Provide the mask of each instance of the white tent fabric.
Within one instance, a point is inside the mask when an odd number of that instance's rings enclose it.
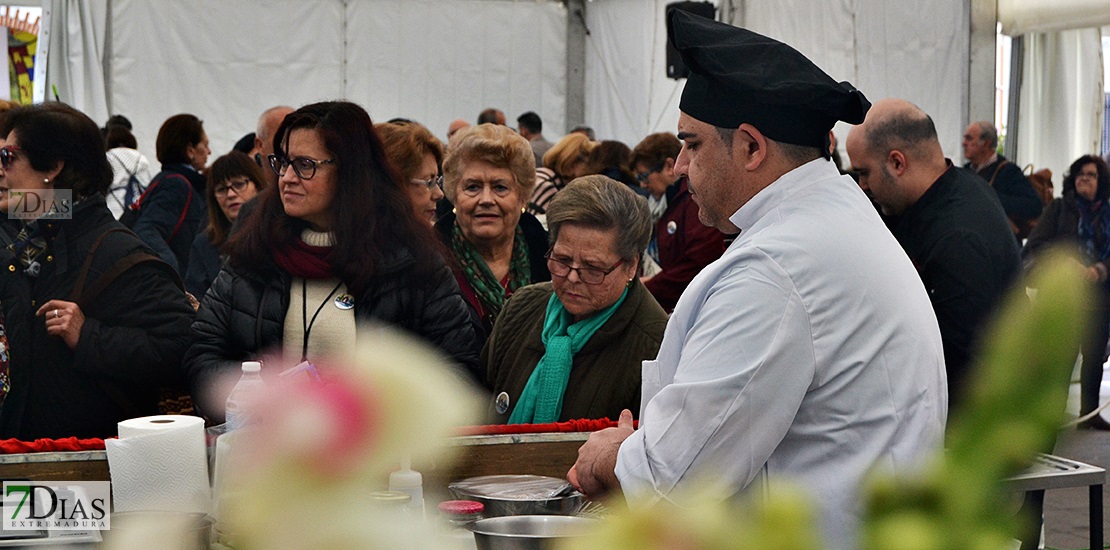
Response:
[[[622,141],[632,147],[648,134],[656,132],[675,132],[678,118],[678,99],[685,80],[672,80],[665,76],[665,45],[667,40],[664,17],[665,0],[600,0],[588,4],[586,23],[590,33],[586,38],[586,123],[595,129],[598,139],[614,139]]]
[[[997,9],[998,18],[1003,33],[1010,36],[1018,36],[1032,32],[1044,32],[1110,25],[1110,0],[998,0]]]
[[[936,0],[927,11],[920,4],[879,0],[841,0],[815,3],[791,0],[780,2],[747,2],[743,16],[743,26],[792,45],[837,80],[849,80],[872,101],[887,97],[899,97],[915,103],[933,118],[945,154],[956,162],[960,160],[960,141],[965,125],[967,106],[969,38],[969,21],[964,0]],[[834,130],[842,147],[850,126],[840,122]]]
[[[791,44],[837,80],[849,80],[873,100],[885,97],[901,97],[916,103],[933,117],[946,155],[959,162],[959,144],[966,121],[969,45],[967,12],[964,0],[938,0],[934,9],[922,10],[917,6],[881,0],[841,0],[815,3],[802,0],[786,0],[778,2],[747,2],[733,23]],[[664,73],[666,36],[664,16],[666,1],[600,0],[588,4],[587,24],[591,32],[587,45],[586,119],[597,130],[599,139],[619,139],[633,145],[650,132],[675,131],[678,115],[678,99],[684,81],[669,80]],[[842,123],[835,130],[842,144],[850,126]]]
[[[1018,158],[1014,160],[1022,165],[1032,163],[1038,169],[1046,167],[1053,171],[1057,195],[1061,189],[1060,182],[1070,163],[1083,154],[1099,154],[1103,108],[1103,69],[1100,30],[1095,28],[1049,33],[1031,33],[1024,36],[1025,51],[1019,115],[1018,122]]]
[[[366,106],[376,121],[401,116],[422,121],[440,136],[451,118],[473,119],[482,107],[499,107],[512,119],[525,110],[535,110],[545,119],[548,138],[555,139],[565,130],[567,9],[557,0],[270,0],[266,2],[106,0],[48,0],[44,6],[51,11],[47,72],[62,97],[103,123],[110,111],[131,117],[142,151],[152,158],[156,131],[165,117],[187,111],[204,118],[214,152],[223,153],[242,135],[253,130],[259,113],[269,106],[347,97]],[[873,100],[894,95],[912,100],[933,116],[946,155],[959,160],[959,137],[968,120],[969,0],[934,0],[929,8],[882,0],[737,2],[732,22],[783,40],[806,54],[836,79],[851,81]],[[594,126],[600,138],[616,138],[632,145],[652,131],[674,131],[682,82],[666,78],[664,70],[666,0],[597,0],[586,4],[585,122]],[[1045,146],[1023,141],[1017,160],[1060,169],[1060,159],[1090,149],[1086,120],[1098,121],[1080,101],[1092,100],[1099,66],[1088,58],[1099,50],[1095,41],[1045,38],[1028,41],[1024,91],[1022,141],[1044,136]],[[1110,0],[1053,0],[1052,6],[1100,5]],[[1076,129],[1068,125],[1075,115],[1087,117]],[[1000,14],[1005,11],[1020,0],[1002,0]],[[1061,53],[1070,44],[1083,45],[1073,54]],[[842,141],[848,128],[841,123],[836,132]],[[1069,153],[1049,150],[1069,142]],[[1081,69],[1068,69],[1071,54]]]
[[[218,155],[229,150],[242,135],[254,131],[259,114],[267,107],[282,104],[296,105],[342,96],[343,68],[342,2],[306,2],[299,0],[272,0],[268,2],[227,2],[220,0],[176,0],[172,2],[151,2],[144,0],[113,0],[111,17],[110,103],[113,113],[130,117],[141,151],[153,160],[155,138],[161,123],[176,113],[192,113],[203,119],[213,152]]]
[[[43,10],[49,10],[49,26],[45,31],[49,33],[49,38],[46,65],[49,72],[49,83],[56,87],[60,98],[68,103],[78,106],[95,121],[102,122],[109,116],[104,65],[108,24],[108,0],[49,0]],[[44,91],[47,98],[54,99],[53,92],[49,87]]]
[[[346,97],[365,106],[377,122],[400,116],[421,121],[443,140],[450,121],[458,117],[474,122],[482,109],[493,106],[504,111],[509,125],[515,127],[515,118],[526,111],[536,111],[543,120],[546,137],[560,136],[565,127],[566,84],[566,9],[561,3],[545,2],[406,0],[366,0],[347,3],[347,32]]]
[[[538,112],[557,135],[564,128],[566,9],[558,2],[487,0],[348,0],[241,2],[214,0],[177,0],[170,2],[111,0],[111,27],[108,62],[109,106],[132,120],[141,151],[154,159],[154,140],[160,124],[174,113],[189,112],[203,119],[215,155],[225,153],[241,136],[254,130],[259,113],[270,106],[282,104],[297,106],[315,101],[346,98],[363,105],[377,122],[400,116],[421,121],[443,139],[449,121],[458,117],[474,120],[482,108],[493,106],[504,110],[511,120],[528,109]]]

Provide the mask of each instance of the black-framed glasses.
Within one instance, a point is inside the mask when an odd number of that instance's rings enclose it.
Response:
[[[548,267],[552,275],[563,277],[568,277],[571,271],[576,271],[580,280],[587,284],[593,285],[597,285],[602,283],[607,275],[611,273],[625,262],[623,258],[614,265],[607,269],[586,266],[582,267],[574,267],[567,263],[552,256],[552,251],[549,250],[544,256],[548,261]]]
[[[420,185],[425,186],[428,190],[432,190],[436,187],[443,188],[443,175],[437,175],[426,180],[416,179],[411,179],[410,182],[414,185]]]
[[[15,153],[24,151],[20,148],[13,145],[8,145],[0,148],[0,165],[4,168],[9,167],[16,157]]]
[[[306,180],[310,179],[315,175],[318,165],[333,164],[337,161],[330,159],[319,160],[306,157],[297,157],[290,159],[274,154],[270,154],[267,158],[269,164],[271,168],[279,177],[283,175],[285,171],[289,166],[293,167],[294,171],[299,178]]]
[[[213,191],[216,196],[226,195],[230,189],[230,191],[234,191],[237,195],[241,195],[246,188],[253,183],[249,178],[243,178],[229,181],[227,183],[216,186]]]
[[[636,174],[636,178],[638,182],[643,183],[647,183],[649,178],[653,173],[660,172],[663,168],[665,164],[665,159],[647,172],[640,172]]]

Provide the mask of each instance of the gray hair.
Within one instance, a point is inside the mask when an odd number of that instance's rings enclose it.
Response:
[[[561,226],[568,223],[602,230],[617,229],[617,253],[624,261],[637,261],[645,250],[651,235],[652,221],[646,198],[637,194],[623,184],[603,175],[589,175],[575,179],[552,197],[546,215],[552,244],[556,242]]]
[[[496,167],[508,169],[520,189],[522,207],[529,200],[536,183],[535,157],[528,141],[506,126],[486,123],[462,129],[452,138],[443,162],[444,190],[447,198],[453,203],[457,202],[457,185],[461,179],[466,164],[475,161],[486,162]]]
[[[978,127],[980,131],[979,139],[985,141],[991,149],[997,149],[998,145],[998,132],[995,126],[991,122],[985,121],[980,121],[975,123]]]

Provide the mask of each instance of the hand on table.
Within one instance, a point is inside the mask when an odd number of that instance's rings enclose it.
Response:
[[[619,484],[615,471],[617,455],[621,443],[634,433],[632,412],[626,409],[620,415],[617,427],[604,429],[591,434],[585,444],[579,449],[577,461],[568,472],[567,479],[575,488],[591,499],[597,499],[618,488]]]
[[[45,317],[45,323],[48,334],[62,338],[66,345],[72,349],[76,348],[85,319],[84,315],[77,303],[60,300],[50,300],[37,310],[36,316]]]

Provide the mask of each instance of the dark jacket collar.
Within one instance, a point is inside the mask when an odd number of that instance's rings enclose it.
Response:
[[[190,166],[183,164],[162,164],[162,172],[169,172],[181,175],[185,177],[196,191],[203,197],[205,197],[205,190],[207,182],[206,176],[200,173]]]
[[[675,203],[677,198],[688,193],[688,185],[685,177],[680,177],[666,189],[665,194],[667,201],[668,208]]]

